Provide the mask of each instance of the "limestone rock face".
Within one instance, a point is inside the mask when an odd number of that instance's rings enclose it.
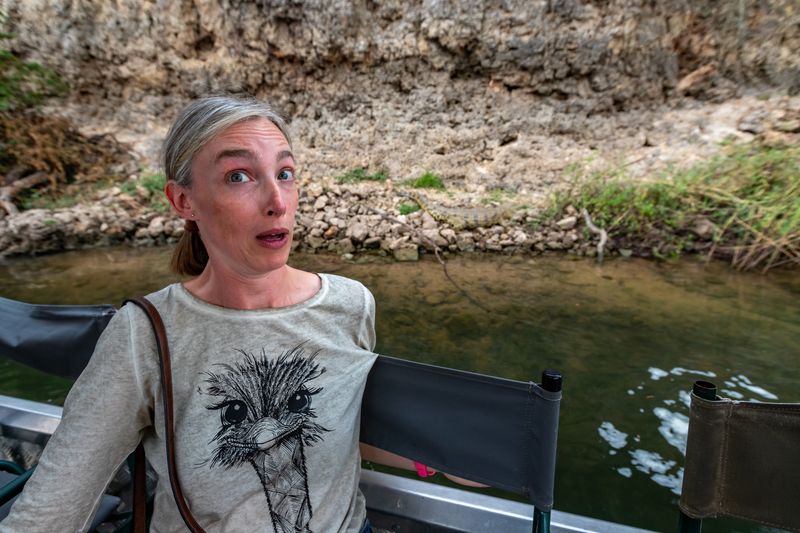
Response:
[[[589,148],[618,147],[661,141],[639,130],[656,119],[644,112],[681,91],[698,98],[726,98],[745,82],[783,87],[791,94],[800,92],[800,28],[796,23],[797,0],[738,2],[671,0],[514,0],[410,1],[193,0],[170,2],[62,0],[0,0],[1,30],[13,34],[10,47],[24,58],[44,63],[63,75],[72,89],[67,99],[50,106],[90,133],[113,132],[155,166],[159,144],[172,117],[188,99],[215,91],[248,92],[268,100],[291,119],[296,148],[307,177],[334,175],[355,167],[385,170],[390,177],[412,177],[430,169],[470,191],[511,186],[536,193],[561,175],[565,162],[590,156]]]

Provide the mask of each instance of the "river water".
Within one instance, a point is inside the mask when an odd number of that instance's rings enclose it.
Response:
[[[674,531],[686,435],[689,391],[695,378],[715,381],[724,396],[750,400],[799,402],[800,278],[795,271],[766,275],[733,273],[727,265],[688,260],[676,264],[617,259],[600,266],[586,259],[479,256],[449,258],[447,269],[453,281],[447,279],[439,262],[393,263],[374,258],[350,264],[335,256],[303,255],[292,257],[295,265],[312,271],[329,272],[358,279],[371,289],[378,303],[376,352],[522,380],[538,380],[543,368],[556,368],[564,374],[564,397],[561,411],[555,500],[557,509],[661,531]],[[168,268],[170,250],[119,248],[7,261],[0,265],[0,295],[36,303],[119,303],[127,296],[147,293],[175,280]],[[12,363],[0,361],[0,393],[61,404],[71,383],[41,375]],[[704,531],[765,531],[733,521],[707,521]]]

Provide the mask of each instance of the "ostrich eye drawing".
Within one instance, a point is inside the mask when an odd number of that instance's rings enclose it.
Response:
[[[238,400],[234,400],[227,403],[222,412],[222,417],[223,423],[230,425],[237,424],[245,420],[247,416],[247,408],[244,402]]]
[[[301,389],[294,393],[288,400],[287,405],[290,412],[297,413],[306,412],[310,406],[311,402],[311,394],[307,390]]]

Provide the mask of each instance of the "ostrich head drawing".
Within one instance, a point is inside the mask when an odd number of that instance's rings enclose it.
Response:
[[[322,435],[328,430],[312,420],[316,418],[311,398],[323,389],[308,386],[309,382],[321,375],[325,371],[315,361],[317,353],[305,356],[302,343],[275,359],[269,359],[263,349],[259,358],[242,350],[243,359],[235,363],[219,365],[221,372],[207,372],[205,393],[218,399],[206,409],[219,411],[220,428],[211,442],[216,445],[210,466],[235,467],[248,462],[256,470],[267,498],[270,515],[278,532],[307,532],[312,512],[308,494],[304,448],[322,440]]]

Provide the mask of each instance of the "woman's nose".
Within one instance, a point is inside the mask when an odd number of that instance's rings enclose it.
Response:
[[[281,188],[275,180],[266,180],[266,191],[264,192],[265,200],[265,205],[264,210],[267,216],[273,216],[280,217],[285,213],[287,208],[286,201],[284,197],[285,192]]]

